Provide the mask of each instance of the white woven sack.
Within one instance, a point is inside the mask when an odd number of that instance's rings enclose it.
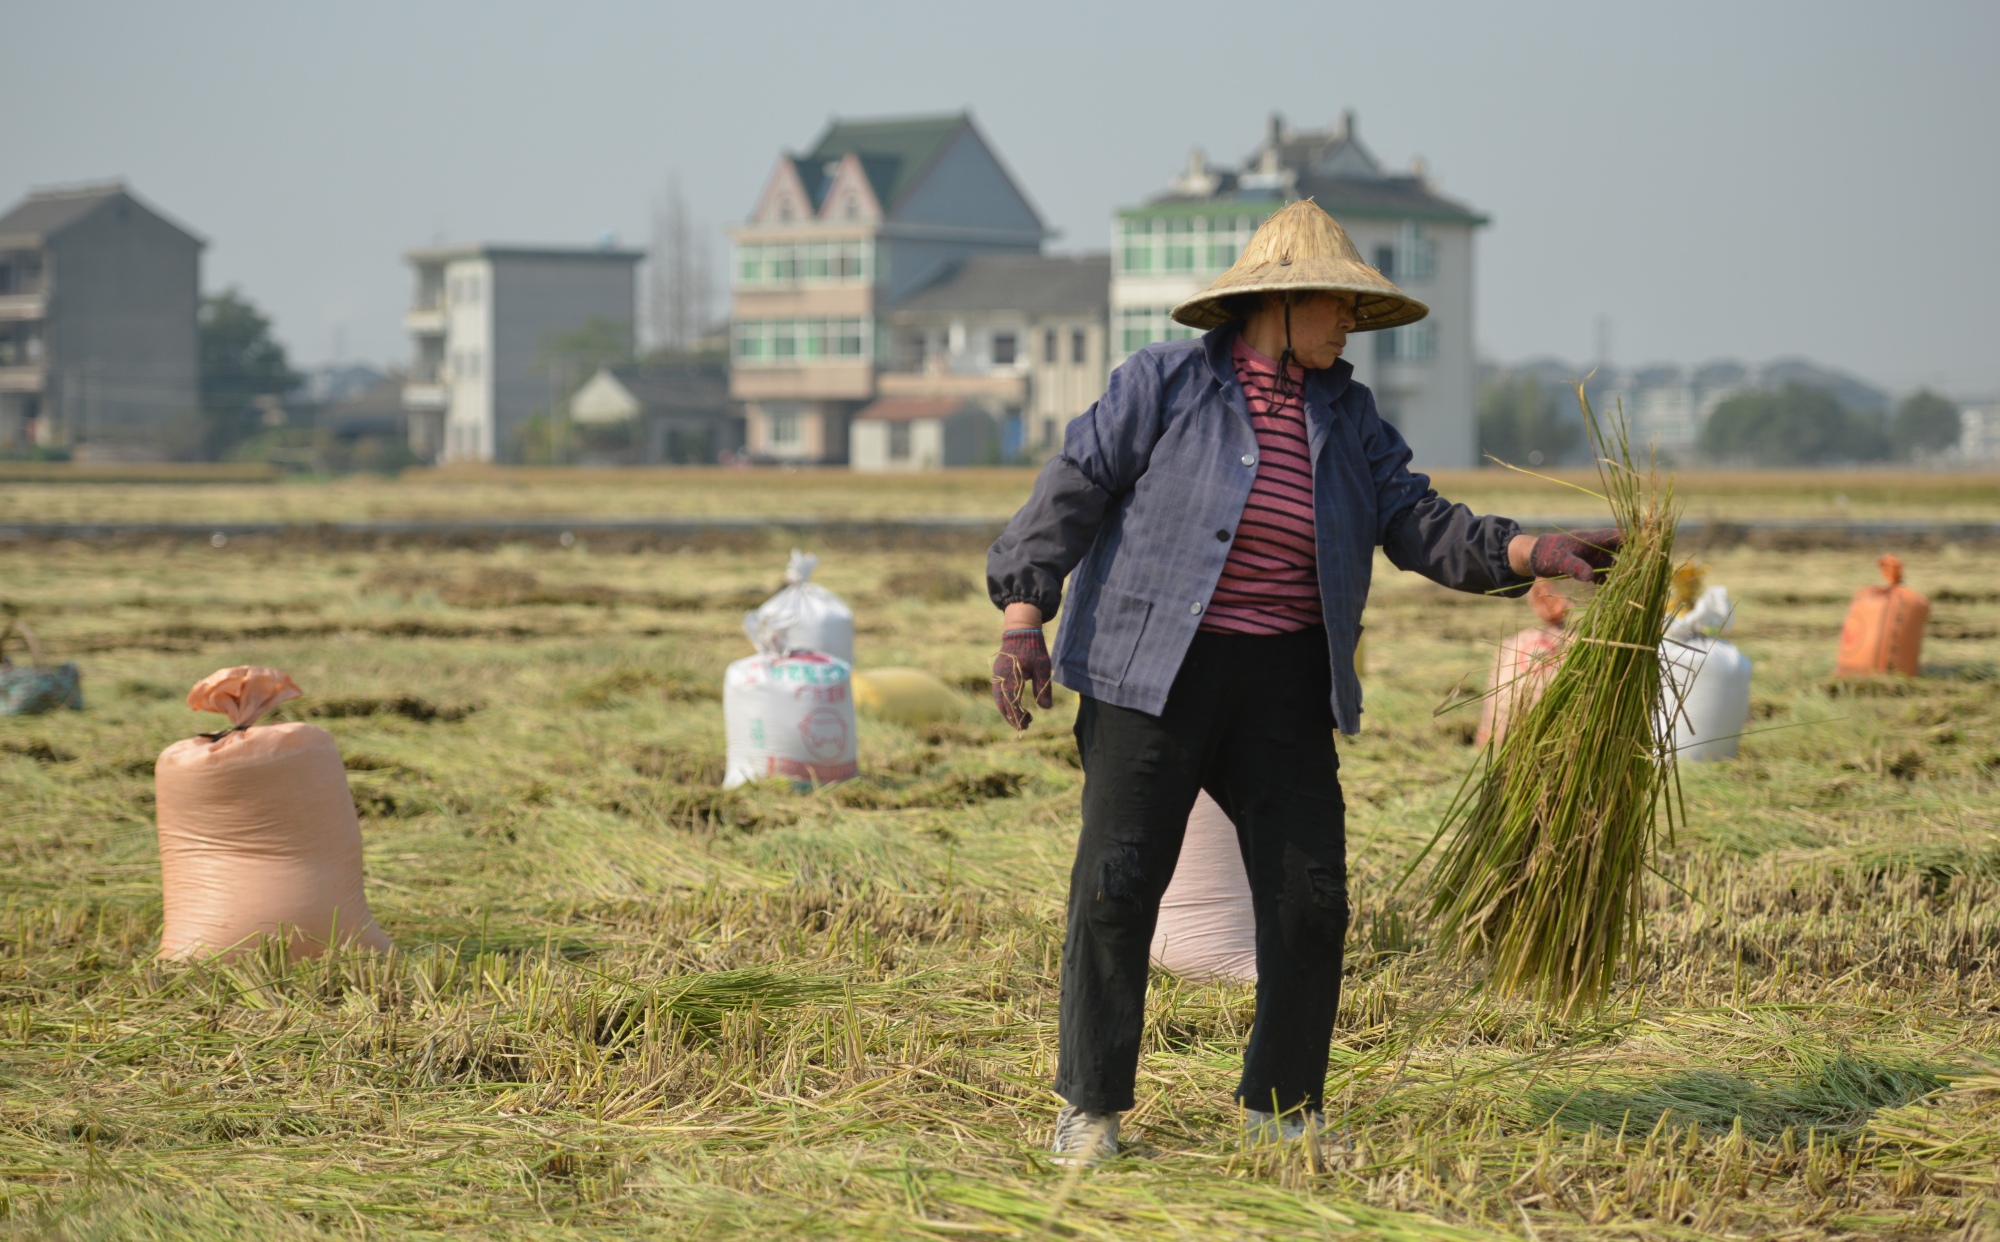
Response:
[[[1742,734],[1748,725],[1753,668],[1750,660],[1722,636],[1732,626],[1734,609],[1723,586],[1709,587],[1690,611],[1670,622],[1661,649],[1663,671],[1671,683],[1671,692],[1664,696],[1658,728],[1662,736],[1672,735],[1678,760],[1699,762],[1735,759]]]
[[[785,586],[745,618],[745,628],[755,642],[758,631],[784,633],[786,651],[815,651],[837,658],[851,665],[854,658],[854,621],[851,609],[835,594],[809,580],[818,563],[818,557],[793,548],[785,575]]]
[[[1256,980],[1256,918],[1235,828],[1218,804],[1203,791],[1191,813],[1175,873],[1163,897],[1151,949],[1152,959],[1164,968],[1193,979]]]
[[[724,787],[780,776],[801,784],[825,784],[858,776],[855,718],[848,663],[814,651],[779,655],[761,652],[730,664],[725,676],[724,707],[727,748]]]

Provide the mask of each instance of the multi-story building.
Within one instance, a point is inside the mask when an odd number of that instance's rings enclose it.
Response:
[[[468,245],[419,248],[405,255],[414,269],[414,297],[405,322],[412,339],[412,358],[404,392],[412,450],[423,460],[484,462],[520,460],[525,423],[536,413],[554,415],[570,388],[588,379],[592,368],[581,363],[569,374],[560,355],[562,337],[590,329],[618,338],[629,352],[633,339],[636,303],[635,268],[644,253],[605,246],[586,248]]]
[[[1002,255],[975,257],[949,267],[936,280],[887,312],[887,355],[877,375],[878,391],[886,398],[965,398],[980,401],[1000,422],[1000,455],[1009,461],[1059,447],[1067,422],[1087,408],[1103,391],[1106,378],[1110,260],[1106,254],[1070,256]]]
[[[34,192],[0,218],[0,448],[67,448],[80,458],[156,460],[188,454],[199,443],[199,307],[201,239],[140,201],[120,182]]]
[[[1435,190],[1420,162],[1405,173],[1391,172],[1361,143],[1351,110],[1330,130],[1290,130],[1273,114],[1263,142],[1235,169],[1209,165],[1198,149],[1165,194],[1115,214],[1110,312],[1114,363],[1151,342],[1195,335],[1169,318],[1169,310],[1227,270],[1258,226],[1286,202],[1309,197],[1341,223],[1365,258],[1431,308],[1430,317],[1416,324],[1357,337],[1347,356],[1358,380],[1371,386],[1381,412],[1409,439],[1419,466],[1442,468],[1475,465],[1477,440],[1472,286],[1474,233],[1488,218]]]
[[[1989,397],[1960,403],[1961,431],[1956,454],[1962,462],[1984,466],[2000,466],[2000,397]]]
[[[1049,231],[966,113],[941,116],[831,123],[806,154],[780,156],[748,221],[733,229],[731,395],[745,403],[747,452],[757,460],[838,463],[848,458],[847,423],[855,410],[878,395],[878,376],[889,360],[884,315],[956,262],[979,254],[1036,254]]]

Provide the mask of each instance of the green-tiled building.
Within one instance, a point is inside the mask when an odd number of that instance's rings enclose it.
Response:
[[[1371,386],[1381,409],[1409,438],[1420,465],[1434,469],[1476,464],[1475,369],[1472,296],[1473,236],[1486,217],[1435,190],[1420,162],[1406,172],[1390,171],[1360,142],[1351,111],[1329,130],[1290,130],[1273,114],[1263,141],[1236,169],[1209,165],[1198,150],[1167,191],[1144,204],[1116,212],[1112,238],[1111,344],[1114,358],[1121,358],[1152,342],[1194,335],[1168,318],[1170,308],[1204,287],[1231,264],[1256,228],[1284,203],[1310,197],[1342,223],[1369,261],[1433,309],[1430,318],[1412,326],[1358,337],[1348,353],[1359,380]]]

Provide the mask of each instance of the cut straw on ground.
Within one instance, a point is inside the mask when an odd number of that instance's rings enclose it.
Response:
[[[1471,720],[1430,708],[1523,623],[1526,607],[1449,591],[1381,563],[1370,596],[1365,731],[1341,740],[1353,918],[1327,1100],[1353,1151],[1315,1174],[1295,1149],[1243,1150],[1233,1100],[1255,989],[1157,975],[1150,991],[1130,1154],[1074,1180],[1047,1163],[1062,925],[1081,786],[1068,695],[1017,737],[986,703],[948,727],[909,729],[863,717],[861,781],[806,796],[763,786],[721,791],[720,669],[743,653],[742,611],[770,593],[791,545],[631,555],[578,539],[577,547],[298,549],[0,545],[0,594],[25,608],[45,644],[83,662],[88,712],[0,720],[0,1239],[351,1239],[1359,1239],[1995,1239],[2000,1074],[2000,680],[1990,638],[2000,560],[1976,547],[1912,551],[1909,574],[1935,601],[1925,655],[1952,675],[1834,685],[1831,646],[1856,579],[1875,582],[1874,551],[1724,549],[1705,558],[1742,604],[1734,639],[1757,664],[1753,718],[1740,761],[1683,768],[1689,822],[1642,883],[1648,939],[1620,1003],[1564,1018],[1483,987],[1393,881],[1432,836],[1473,755]],[[398,951],[216,966],[157,964],[162,906],[150,793],[156,753],[196,722],[180,700],[196,677],[238,662],[286,668],[308,692],[297,714],[336,735],[362,812],[369,902]],[[912,666],[984,687],[994,639],[990,604],[909,591],[910,578],[979,577],[981,549],[842,551],[817,574],[857,608],[863,667]],[[607,484],[576,477],[509,501],[535,513],[588,512]],[[1540,503],[1473,503],[1503,513],[1575,513],[1571,492]],[[381,483],[360,499],[421,509],[430,494]],[[249,505],[307,504],[322,492],[285,485]],[[941,475],[884,501],[926,507]],[[178,491],[171,513],[208,515],[193,491]]]

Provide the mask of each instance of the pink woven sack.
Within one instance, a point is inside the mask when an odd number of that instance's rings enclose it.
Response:
[[[1482,747],[1504,735],[1510,721],[1525,712],[1538,701],[1558,667],[1565,638],[1562,627],[1572,604],[1545,579],[1535,583],[1526,596],[1542,624],[1523,630],[1502,642],[1490,673],[1489,692],[1483,702],[1474,744]]]
[[[331,734],[302,722],[255,727],[255,721],[272,708],[301,694],[290,678],[275,670],[244,666],[217,671],[194,687],[186,700],[191,709],[224,713],[232,728],[173,743],[156,762],[156,797],[165,918],[160,956],[171,959],[219,956],[226,960],[269,936],[283,935],[294,954],[315,958],[334,942],[387,951],[391,941],[374,921],[363,892],[361,835],[341,757]]]
[[[1235,827],[1217,803],[1203,791],[1191,813],[1176,871],[1163,897],[1151,949],[1152,959],[1164,968],[1193,979],[1256,980],[1256,918]]]

